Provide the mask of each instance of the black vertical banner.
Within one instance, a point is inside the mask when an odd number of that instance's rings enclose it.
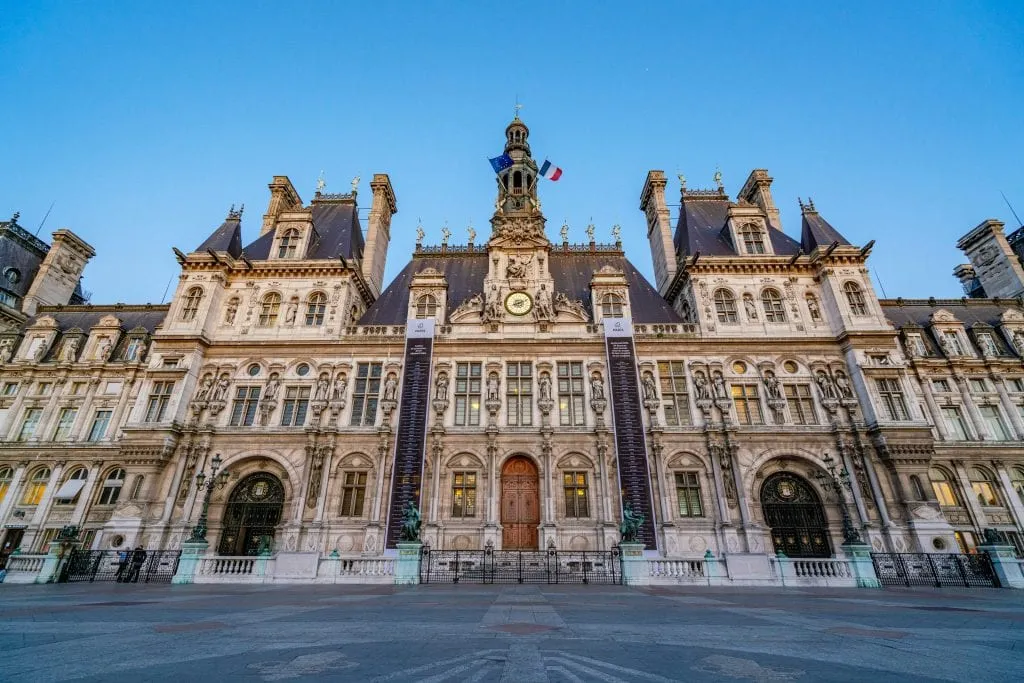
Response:
[[[434,320],[408,320],[402,387],[399,408],[399,420],[396,438],[385,548],[395,549],[400,536],[404,509],[410,500],[419,508],[430,388],[430,374],[434,325]]]
[[[605,336],[608,365],[607,380],[610,387],[619,481],[623,504],[630,503],[633,511],[643,514],[644,520],[638,538],[649,550],[657,550],[657,539],[641,403],[638,374],[631,322],[628,318],[604,319]]]

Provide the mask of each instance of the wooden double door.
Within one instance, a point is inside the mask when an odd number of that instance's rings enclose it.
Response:
[[[507,461],[502,468],[501,479],[501,523],[503,528],[502,548],[512,550],[538,550],[538,527],[540,523],[540,499],[538,470],[535,464],[524,456],[515,456]]]

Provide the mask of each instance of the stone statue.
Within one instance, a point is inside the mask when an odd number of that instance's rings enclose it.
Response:
[[[806,299],[807,306],[811,319],[817,321],[821,319],[821,315],[819,306],[817,300],[813,295],[809,295]]]
[[[823,398],[828,399],[837,399],[838,397],[837,391],[833,380],[823,371],[819,371],[815,377]]]
[[[544,401],[551,400],[551,379],[549,374],[545,372],[541,374],[538,380],[539,394],[539,400]]]
[[[768,397],[774,399],[782,398],[779,381],[772,370],[767,370],[764,374],[763,381]]]
[[[358,190],[358,186],[361,179],[359,175],[356,175],[351,182],[351,188],[352,194],[356,194]]]
[[[694,373],[694,385],[697,400],[710,400],[711,396],[706,377],[702,371],[698,371]]]
[[[758,316],[756,306],[751,296],[748,294],[743,296],[743,303],[747,315],[750,320],[757,320]]]
[[[501,291],[497,284],[492,284],[487,293],[487,297],[484,308],[483,317],[484,322],[497,321],[502,319],[503,315],[503,306],[501,298]]]
[[[611,233],[615,242],[621,242],[621,229],[620,225],[616,224],[611,228]]]
[[[397,397],[397,392],[398,382],[395,375],[393,373],[388,375],[384,387],[383,400],[388,401],[395,401]]]
[[[329,377],[327,373],[322,373],[317,380],[316,390],[314,396],[314,401],[326,401],[328,398],[328,393],[330,386]]]
[[[529,265],[533,257],[525,256],[518,257],[514,255],[510,255],[508,259],[508,264],[506,270],[506,277],[511,278],[524,278],[528,277],[529,271]]]
[[[267,384],[264,394],[264,398],[268,400],[272,400],[276,399],[280,388],[280,381],[278,373],[274,373],[270,378]]]
[[[546,288],[546,284],[541,284],[536,296],[534,314],[537,320],[552,320],[555,316],[550,293]]]
[[[195,401],[204,401],[208,400],[213,389],[214,380],[212,374],[207,374],[202,381],[200,386],[195,396]]]
[[[285,323],[290,325],[294,323],[296,319],[298,307],[298,303],[293,299],[288,304],[286,308],[285,317]]]
[[[656,383],[652,373],[650,372],[645,372],[642,378],[642,383],[643,397],[645,401],[650,400],[657,400],[658,396]]]
[[[560,235],[563,242],[568,242],[568,238],[569,228],[567,222],[564,222],[560,229]]]
[[[77,356],[80,342],[78,338],[70,338],[64,342],[61,350],[60,361],[67,363],[73,363]]]
[[[420,511],[413,501],[409,501],[403,510],[403,514],[399,540],[401,542],[418,542],[420,538],[421,518]]]
[[[238,309],[239,299],[233,298],[228,302],[225,314],[224,323],[229,326],[234,324]]]
[[[100,341],[97,353],[97,359],[104,361],[108,361],[113,350],[113,345],[108,337],[103,337]]]
[[[442,239],[442,245],[447,245],[449,239],[451,235],[450,229],[446,225],[441,229]]]
[[[641,513],[635,513],[632,508],[631,503],[627,501],[624,506],[622,514],[622,521],[619,528],[622,543],[637,543],[639,532],[645,520],[645,516]]]
[[[476,236],[476,231],[471,224],[467,227],[468,239],[468,243],[474,243]]]
[[[39,345],[36,349],[34,353],[34,360],[38,362],[42,361],[49,347],[44,338],[42,339]]]
[[[594,242],[595,228],[592,222],[586,227],[585,231],[587,235],[590,242]]]
[[[852,398],[853,396],[852,388],[846,374],[838,371],[835,375],[835,383],[842,398]]]
[[[605,389],[603,380],[598,372],[594,372],[591,377],[591,396],[592,400],[605,400]]]
[[[981,344],[983,355],[988,356],[994,356],[998,355],[998,351],[990,334],[983,334],[978,336]]]
[[[347,386],[347,376],[343,373],[338,373],[334,380],[332,391],[332,400],[337,401],[344,399]]]
[[[9,338],[0,340],[0,364],[7,363],[9,362],[13,354],[14,340]]]
[[[418,225],[416,231],[416,245],[422,245],[422,242],[425,236],[425,232],[422,225]]]
[[[223,373],[220,377],[217,382],[212,396],[212,400],[217,401],[222,401],[226,400],[227,394],[230,384],[227,373]]]
[[[562,292],[555,293],[555,311],[564,310],[579,316],[585,320],[589,319],[587,312],[580,300],[570,300],[567,295]]]
[[[448,375],[442,372],[437,377],[435,385],[435,400],[446,401],[448,400],[448,392],[449,382]]]
[[[487,386],[487,400],[492,401],[496,401],[500,400],[499,392],[500,390],[500,383],[496,374],[491,374],[488,379]]]
[[[725,381],[722,373],[716,371],[713,376],[714,395],[716,399],[727,399],[728,395]]]

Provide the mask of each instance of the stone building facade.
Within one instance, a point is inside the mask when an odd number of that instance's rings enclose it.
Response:
[[[671,226],[664,173],[651,170],[639,194],[656,274],[650,284],[615,242],[570,244],[566,225],[553,241],[545,227],[527,127],[517,117],[504,132],[509,165],[499,173],[490,236],[463,244],[421,245],[391,283],[382,282],[397,200],[387,174],[373,176],[365,235],[357,207],[359,192],[317,195],[306,205],[286,176],[275,177],[257,238],[245,246],[238,210],[191,253],[176,252],[182,273],[169,306],[86,306],[40,297],[24,318],[0,337],[0,516],[4,549],[41,550],[66,523],[79,526],[91,547],[178,548],[201,513],[196,479],[219,454],[229,481],[212,494],[210,544],[221,555],[246,555],[267,543],[280,550],[379,556],[393,546],[397,510],[410,499],[423,511],[424,539],[436,548],[528,548],[607,549],[616,543],[624,502],[646,515],[642,538],[650,552],[670,557],[729,556],[730,573],[765,573],[770,553],[829,558],[844,541],[844,518],[875,550],[943,552],[974,549],[984,528],[996,528],[1024,551],[1024,306],[1021,299],[879,300],[865,267],[873,245],[853,246],[819,214],[813,202],[802,203],[799,240],[784,233],[767,171],[755,169],[733,199],[722,186],[694,190],[681,183],[678,223]],[[965,237],[974,274],[1006,292],[1024,279],[999,224]],[[850,487],[832,485],[845,471]]]

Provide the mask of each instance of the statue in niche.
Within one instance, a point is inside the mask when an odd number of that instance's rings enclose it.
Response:
[[[314,398],[315,401],[326,401],[328,398],[328,392],[330,387],[329,376],[327,373],[323,373],[318,377]]]
[[[207,374],[203,379],[197,392],[194,401],[204,401],[208,400],[213,390],[213,386],[214,382],[212,374]]]
[[[529,266],[532,260],[530,256],[517,256],[513,254],[508,256],[508,264],[506,270],[506,277],[511,278],[526,278],[529,274]]]
[[[298,305],[297,299],[293,297],[289,302],[286,308],[285,317],[285,324],[289,325],[294,324],[297,315]]]
[[[501,298],[501,290],[497,284],[492,284],[487,294],[483,317],[484,322],[495,321],[501,320],[503,316],[503,306]]]
[[[344,399],[347,386],[347,378],[345,374],[339,372],[334,380],[332,391],[332,400],[339,401]]]
[[[224,401],[226,398],[230,384],[227,373],[223,373],[218,380],[215,389],[213,393],[212,400],[217,401]]]
[[[780,387],[780,382],[772,370],[766,370],[764,374],[763,381],[768,397],[774,399],[782,398]]]
[[[551,400],[551,394],[552,382],[549,374],[545,372],[541,374],[538,380],[539,394],[539,400],[544,401]]]
[[[546,284],[541,284],[536,297],[534,312],[536,319],[541,320],[552,320],[555,316],[550,292],[546,288]]]
[[[719,371],[716,371],[713,375],[713,382],[715,398],[718,399],[728,399],[727,389],[723,374]]]
[[[592,400],[605,400],[605,388],[603,380],[599,372],[594,372],[591,377],[590,386],[591,384],[591,396]]]
[[[64,342],[61,350],[60,361],[67,363],[73,363],[77,357],[80,341],[76,338],[70,338]]]
[[[653,374],[650,372],[645,372],[642,379],[644,401],[645,400],[657,400],[658,396],[656,383]]]
[[[45,340],[46,339],[40,339],[40,343],[36,348],[34,352],[34,360],[38,362],[42,361],[49,347]]]
[[[0,363],[5,363],[9,362],[13,354],[14,340],[9,338],[0,340]]]
[[[694,373],[694,386],[697,400],[711,400],[711,395],[706,376],[701,370]]]
[[[751,320],[758,320],[758,315],[756,305],[751,294],[743,294],[743,302],[747,317]]]
[[[1018,353],[1024,356],[1024,331],[1019,330],[1014,332],[1013,337],[1014,343],[1018,351]]]
[[[839,399],[835,384],[832,379],[823,371],[819,371],[815,377],[823,398],[828,399]]]
[[[807,294],[807,310],[811,315],[811,320],[821,320],[821,310],[818,306],[818,301],[813,294]]]
[[[271,376],[266,387],[264,398],[268,400],[276,400],[280,387],[280,381],[278,373],[271,374]]]
[[[448,393],[449,381],[447,373],[442,372],[437,377],[435,385],[435,399],[441,401],[448,401]]]
[[[982,350],[984,356],[994,356],[998,355],[998,351],[990,334],[982,334],[978,336]]]
[[[500,400],[499,394],[500,388],[500,384],[497,374],[493,373],[488,377],[487,388],[487,400],[492,401],[496,401]]]
[[[97,359],[104,361],[108,361],[113,350],[113,345],[108,337],[103,337],[100,341],[97,353]]]
[[[391,372],[388,376],[385,382],[384,389],[383,400],[388,401],[396,401],[398,383],[395,375]]]
[[[225,313],[224,323],[229,326],[234,324],[238,309],[239,301],[237,298],[233,298],[228,301]]]
[[[847,399],[854,397],[851,385],[845,373],[841,372],[837,372],[835,375],[835,384],[842,398]]]

